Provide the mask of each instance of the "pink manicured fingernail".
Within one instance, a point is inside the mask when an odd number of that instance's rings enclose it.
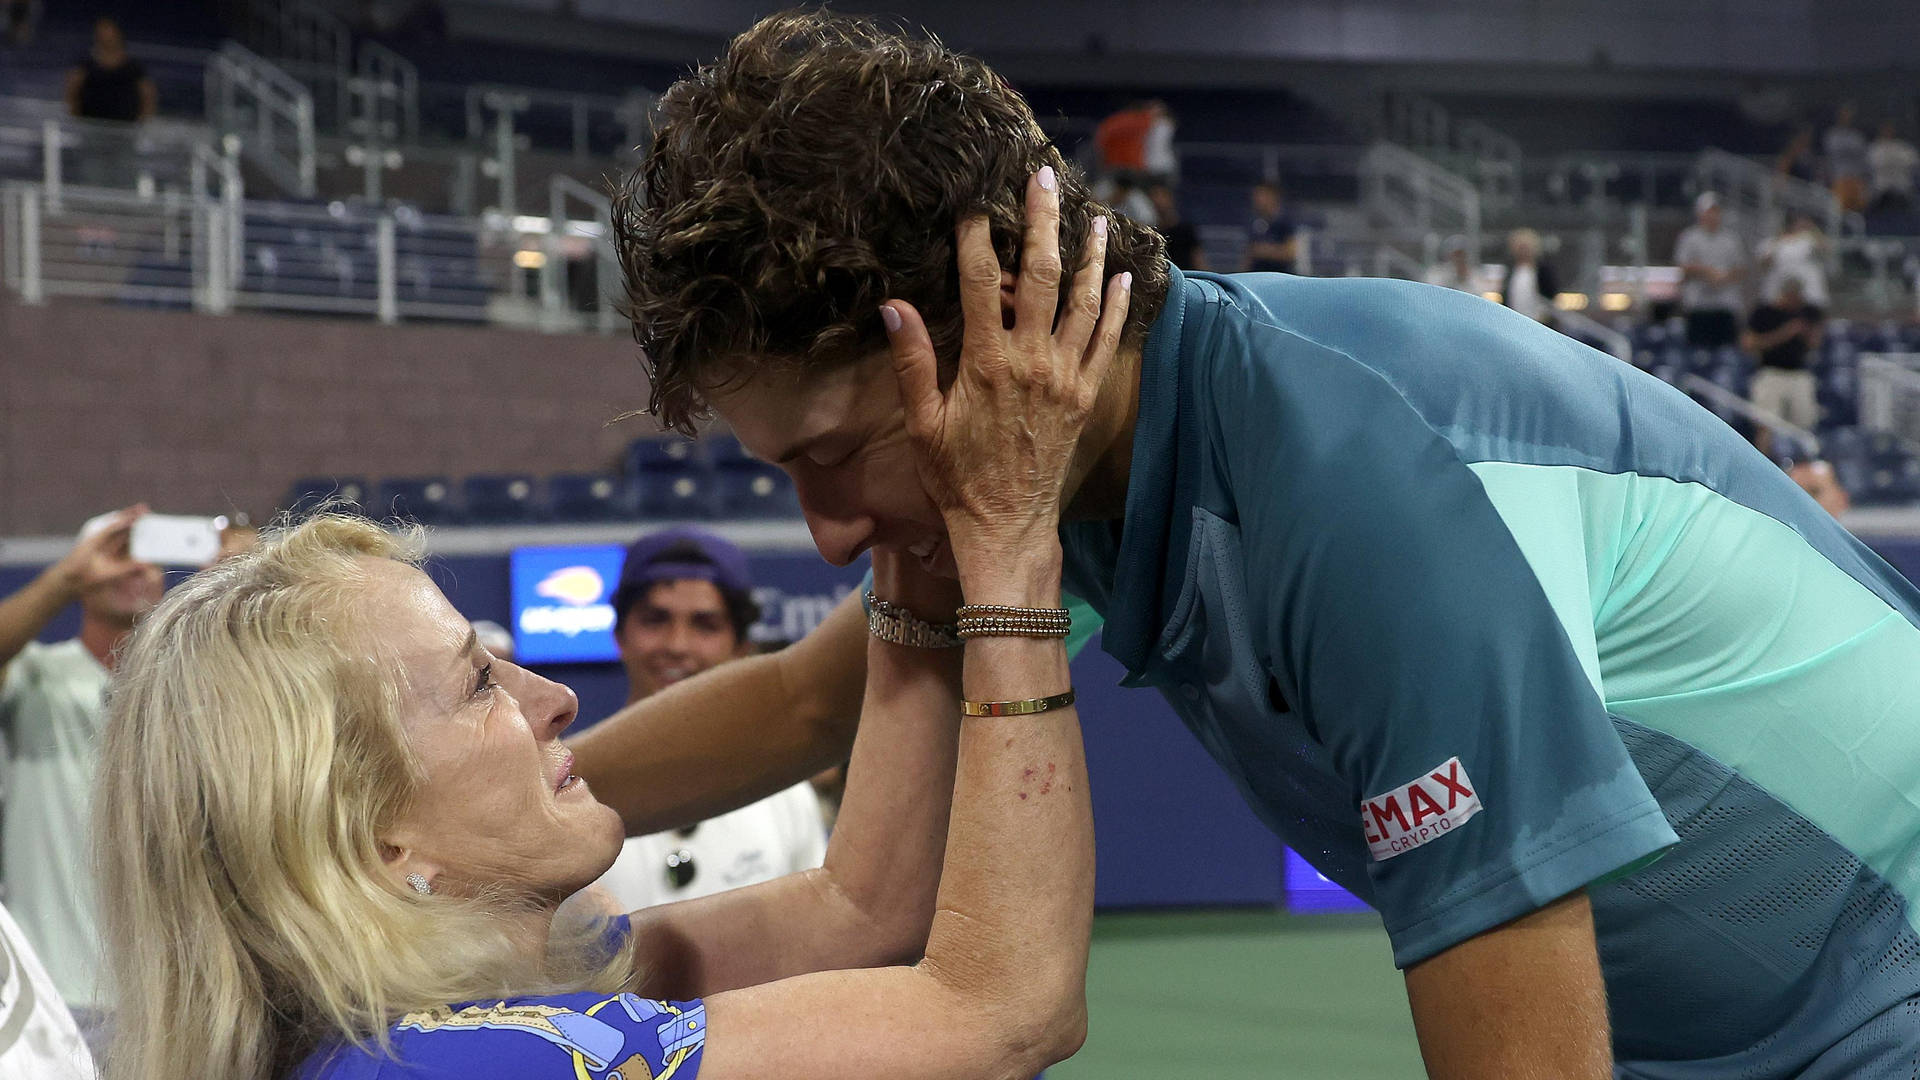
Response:
[[[1126,272],[1121,275],[1120,283],[1123,290],[1130,290],[1133,279],[1131,272]]]
[[[1054,170],[1048,165],[1041,168],[1037,175],[1038,182],[1044,190],[1053,191],[1056,186],[1056,178]]]
[[[1109,226],[1109,222],[1107,218],[1103,216],[1095,219],[1091,226],[1093,234],[1097,237],[1102,237],[1106,236]]]
[[[880,309],[881,318],[886,329],[889,334],[898,332],[901,328],[902,320],[898,312],[889,306],[882,305]]]

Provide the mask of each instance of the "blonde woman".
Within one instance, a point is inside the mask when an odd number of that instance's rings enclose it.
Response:
[[[179,586],[135,632],[112,693],[95,819],[117,1027],[106,1070],[111,1080],[551,1077],[572,1080],[736,1080],[1025,1077],[1073,1052],[1085,1034],[1083,984],[1092,902],[1091,829],[1084,764],[1060,636],[1058,499],[1033,498],[1034,485],[1059,487],[1126,314],[1125,292],[1113,287],[1101,319],[1031,320],[970,353],[941,410],[922,410],[911,428],[921,467],[940,492],[959,584],[971,602],[1029,608],[1028,636],[975,636],[961,649],[923,647],[946,586],[884,549],[873,556],[877,604],[865,707],[840,821],[822,869],[573,931],[554,917],[562,901],[606,871],[621,845],[620,820],[574,776],[559,736],[575,715],[570,690],[490,655],[398,540],[341,516],[319,516]],[[960,689],[971,702],[1019,703],[1042,714],[959,717]],[[1098,249],[1072,284],[1078,302],[1101,308]],[[1021,281],[1023,292],[1052,312],[1054,287]]]

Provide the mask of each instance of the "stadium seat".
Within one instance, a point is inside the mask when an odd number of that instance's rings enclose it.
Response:
[[[717,498],[718,487],[711,469],[684,468],[678,470],[654,469],[645,473],[639,493],[639,504],[644,514],[651,517],[704,519],[716,516],[721,509]]]
[[[621,478],[600,474],[557,474],[548,478],[547,487],[549,515],[558,522],[584,522],[617,520],[630,516],[631,505],[628,495],[630,488]]]
[[[720,487],[719,502],[725,514],[738,517],[757,518],[798,516],[800,510],[797,493],[789,477],[778,467],[765,464],[754,464],[720,470],[718,476]]]
[[[467,520],[475,524],[507,524],[535,521],[539,516],[534,477],[525,475],[478,475],[467,478],[462,484]]]
[[[712,463],[706,446],[674,434],[662,437],[651,437],[634,440],[627,449],[626,462],[629,475],[636,476],[663,471],[678,473],[689,471],[705,472],[710,469]]]
[[[364,479],[355,477],[302,477],[290,486],[282,502],[287,513],[296,520],[308,516],[322,504],[327,503],[330,509],[363,514],[370,487]]]
[[[729,434],[710,436],[706,441],[708,458],[716,468],[724,469],[742,466],[750,466],[758,464],[746,451],[737,438]]]
[[[450,481],[443,477],[419,477],[415,478],[387,478],[381,482],[372,511],[383,520],[418,523],[425,525],[444,525],[458,522],[461,516]]]

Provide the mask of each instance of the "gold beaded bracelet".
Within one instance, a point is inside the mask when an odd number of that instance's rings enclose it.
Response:
[[[959,638],[984,636],[1067,637],[1071,631],[1071,619],[1068,611],[1060,608],[1029,608],[1006,605],[965,605],[957,610],[958,619],[955,625]]]

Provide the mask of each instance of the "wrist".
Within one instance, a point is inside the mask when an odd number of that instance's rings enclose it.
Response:
[[[1050,532],[1045,537],[1017,546],[981,546],[962,557],[956,547],[955,555],[961,586],[967,604],[1050,608],[1060,606],[1062,555],[1057,535]]]
[[[47,568],[40,576],[38,582],[42,588],[46,590],[46,595],[63,607],[79,600],[82,593],[78,572],[63,563],[55,563]]]

